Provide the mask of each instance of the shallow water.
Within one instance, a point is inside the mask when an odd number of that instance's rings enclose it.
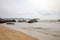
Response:
[[[15,25],[9,25],[12,26],[22,27],[35,28],[41,28],[45,30],[46,30],[59,31],[60,33],[60,22],[40,22],[32,23],[28,23],[22,22],[24,23],[20,22],[16,22]],[[5,25],[7,25],[6,23]]]
[[[11,26],[16,26],[14,27],[18,28],[22,27],[23,29],[26,28],[24,29],[36,30],[43,30],[48,31],[59,32],[60,34],[60,22],[42,22],[30,23],[20,22],[16,22],[15,25],[8,25]],[[6,25],[8,24],[3,24]]]

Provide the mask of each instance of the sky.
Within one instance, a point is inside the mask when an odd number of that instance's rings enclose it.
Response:
[[[60,19],[60,0],[0,0],[0,18],[34,18],[47,19]]]

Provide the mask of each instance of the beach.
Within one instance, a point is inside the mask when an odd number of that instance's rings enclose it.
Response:
[[[35,38],[24,33],[16,30],[14,30],[10,28],[4,26],[0,26],[0,40],[39,40]]]
[[[30,36],[35,39],[40,40],[60,40],[60,22],[43,22],[45,21],[41,22],[32,23],[20,22],[14,22],[14,24],[9,24],[5,23],[1,24],[0,25],[13,30],[21,32]],[[33,40],[31,39],[26,39],[29,40]],[[24,37],[23,39],[25,40]],[[10,33],[10,32],[9,31],[9,33]],[[14,32],[13,31],[13,33],[14,33]],[[16,33],[16,35],[17,35],[17,34]],[[23,35],[23,34],[22,33],[22,35]],[[13,36],[12,35],[12,37],[13,37]],[[14,37],[15,37],[15,36],[14,35]]]

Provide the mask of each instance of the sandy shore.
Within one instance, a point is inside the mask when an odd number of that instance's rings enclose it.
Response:
[[[6,27],[4,26],[0,26],[0,40],[39,40],[37,39],[32,37],[19,31],[14,30]]]

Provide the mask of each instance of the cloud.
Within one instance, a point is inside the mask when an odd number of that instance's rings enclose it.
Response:
[[[50,13],[45,11],[42,11],[38,12],[40,15],[45,16],[49,16],[53,14]]]
[[[29,17],[32,18],[37,18],[35,17],[43,19],[48,19],[51,18],[49,19],[53,18],[52,19],[56,18],[54,19],[59,18],[60,20],[60,11],[59,7],[60,9],[60,4],[59,0],[0,0],[0,6],[1,4],[0,9],[0,17],[21,17],[25,18]]]

